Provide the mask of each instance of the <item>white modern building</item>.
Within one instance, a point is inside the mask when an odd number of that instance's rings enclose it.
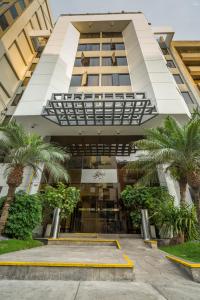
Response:
[[[170,27],[158,28],[152,27],[142,13],[138,12],[126,13],[93,14],[61,15],[58,20],[22,97],[14,113],[13,117],[30,131],[36,132],[54,142],[66,147],[71,154],[71,158],[66,166],[69,170],[72,184],[80,187],[82,200],[68,227],[73,231],[90,232],[127,232],[129,225],[125,223],[120,201],[120,192],[126,184],[132,184],[135,180],[134,176],[130,176],[122,167],[128,161],[136,159],[137,154],[132,146],[131,142],[143,137],[146,128],[160,125],[167,115],[171,115],[181,122],[185,122],[190,114],[188,107],[182,95],[181,90],[168,68],[165,53],[169,46],[173,37],[173,31]],[[160,182],[168,187],[170,192],[178,202],[179,193],[175,182],[166,174],[161,172],[159,176]],[[34,192],[39,188],[40,182],[28,177],[27,180],[30,192]]]

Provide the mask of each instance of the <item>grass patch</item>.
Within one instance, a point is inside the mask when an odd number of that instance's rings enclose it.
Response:
[[[43,244],[42,242],[35,240],[18,240],[12,239],[10,240],[4,240],[0,241],[0,254],[2,254],[16,251],[23,250],[35,247],[42,246]]]
[[[187,242],[182,244],[171,246],[164,246],[160,247],[160,249],[170,254],[178,257],[189,261],[194,262],[200,263],[200,242]]]

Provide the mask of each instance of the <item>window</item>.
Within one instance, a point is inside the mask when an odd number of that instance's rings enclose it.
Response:
[[[80,33],[80,37],[81,39],[84,38],[100,38],[100,33]]]
[[[9,10],[11,14],[13,19],[16,19],[18,16],[18,14],[15,6],[14,5],[10,7]]]
[[[127,86],[131,85],[130,81],[130,77],[129,74],[119,74],[119,84],[117,85],[123,86]]]
[[[28,70],[33,72],[35,69],[37,65],[36,63],[33,63],[30,68],[30,69]]]
[[[194,103],[189,93],[190,92],[182,92],[182,95],[187,105],[188,104],[189,105],[194,104]]]
[[[183,84],[184,83],[180,75],[178,74],[173,74],[173,76],[177,84]]]
[[[114,65],[111,57],[103,57],[102,60],[102,66],[114,66],[112,65],[119,66],[123,66],[127,65],[127,61],[126,57],[116,57],[116,59]]]
[[[100,44],[79,44],[78,47],[78,51],[99,51],[100,49]]]
[[[102,76],[101,85],[104,86],[112,86],[113,84],[112,78],[112,74],[103,74]]]
[[[87,86],[99,86],[99,75],[88,74],[87,79]]]
[[[6,30],[6,29],[9,25],[5,16],[6,15],[1,15],[0,18],[0,24],[1,28],[3,31]]]
[[[130,83],[130,78],[129,74],[103,74],[102,77],[102,86],[128,86],[132,83]]]
[[[74,65],[75,67],[79,67],[82,66],[81,59],[82,58],[76,58],[75,61]]]
[[[91,57],[89,60],[89,66],[99,66],[99,58],[97,57]]]
[[[161,48],[162,51],[164,55],[168,55],[169,53],[167,48]]]
[[[24,0],[18,0],[18,2],[20,6],[21,10],[24,10],[26,6]]]
[[[16,94],[16,95],[11,105],[12,106],[17,106],[22,97],[23,93],[19,94]]]
[[[107,38],[118,37],[122,37],[122,33],[120,32],[103,32],[102,35],[103,38]]]
[[[115,45],[115,49],[118,50],[125,50],[125,48],[124,43],[116,43]]]
[[[171,60],[167,60],[167,67],[170,68],[176,68],[176,67],[173,61]]]
[[[124,43],[103,43],[102,46],[102,50],[107,50],[105,51],[110,50],[124,50],[125,48]]]
[[[77,86],[81,86],[81,84],[82,76],[80,75],[72,75],[70,86],[74,87]]]
[[[97,57],[86,57],[85,61],[84,62],[83,64],[83,59],[79,58],[76,58],[75,60],[75,64],[73,65],[77,67],[86,66],[99,66],[99,58]]]
[[[102,60],[102,66],[112,66],[112,58],[110,57],[103,57]]]
[[[127,65],[127,58],[125,57],[116,57],[116,62],[117,66],[123,66]]]

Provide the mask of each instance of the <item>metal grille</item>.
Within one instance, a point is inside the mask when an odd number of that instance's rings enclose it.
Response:
[[[68,144],[66,147],[67,151],[73,155],[74,156],[123,156],[128,156],[132,153],[136,152],[134,145],[130,144]]]
[[[145,93],[94,93],[90,94],[80,93],[78,94],[53,94],[51,99],[44,108],[42,114],[44,117],[61,126],[127,126],[131,125],[138,126],[153,118],[157,115],[155,106],[151,104],[151,101],[145,97]]]

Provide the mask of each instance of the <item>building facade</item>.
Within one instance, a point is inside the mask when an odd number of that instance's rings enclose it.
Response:
[[[1,1],[0,6],[0,118],[1,122],[6,116],[12,115],[17,105],[20,100],[25,89],[39,60],[40,55],[48,39],[53,27],[51,15],[49,7],[48,0],[10,0],[8,1]]]
[[[180,73],[187,86],[185,90],[184,88],[184,93],[185,99],[187,103],[191,109],[197,105],[200,106],[200,41],[172,41],[170,48],[171,53],[175,61]]]
[[[137,179],[138,174],[130,174],[123,168],[127,162],[137,159],[137,152],[132,145],[132,141],[138,140],[144,136],[146,128],[160,125],[167,115],[171,115],[183,124],[190,117],[190,108],[184,96],[184,83],[178,81],[178,68],[173,67],[174,71],[170,70],[173,64],[170,47],[174,31],[169,27],[163,28],[153,27],[148,22],[143,14],[139,12],[127,13],[90,14],[80,15],[61,15],[56,24],[30,80],[13,114],[13,118],[24,125],[31,132],[37,132],[49,140],[67,148],[72,158],[66,163],[66,167],[69,171],[72,184],[80,188],[81,192],[81,201],[70,223],[63,225],[62,230],[66,230],[86,232],[129,232],[129,225],[125,217],[120,197],[120,193],[125,185],[134,183]],[[179,200],[177,185],[168,175],[159,169],[158,177],[161,184],[166,186],[178,204]],[[42,183],[39,179],[33,179],[27,170],[23,187],[32,193],[38,190]],[[2,190],[2,194],[6,192],[6,184]]]

